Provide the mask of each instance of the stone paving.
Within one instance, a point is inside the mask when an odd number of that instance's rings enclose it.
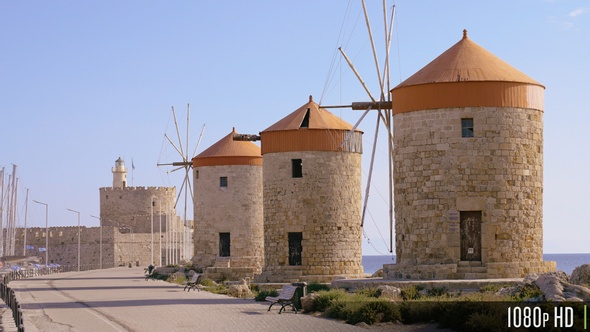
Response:
[[[17,293],[17,297],[23,309],[25,330],[30,331],[129,331],[165,330],[182,331],[354,331],[361,331],[366,329],[341,322],[288,311],[279,315],[278,308],[268,312],[268,304],[247,299],[239,299],[207,292],[184,292],[182,286],[160,281],[144,281],[142,268],[114,268],[100,271],[71,272],[16,281],[12,281],[10,285]]]

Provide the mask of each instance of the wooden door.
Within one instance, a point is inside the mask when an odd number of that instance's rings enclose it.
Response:
[[[302,232],[288,232],[289,250],[289,265],[293,266],[297,266],[302,265]]]
[[[230,241],[230,233],[219,233],[219,256],[222,257],[230,257],[230,250],[231,246]]]
[[[460,249],[461,261],[481,261],[481,233],[482,211],[460,211]]]

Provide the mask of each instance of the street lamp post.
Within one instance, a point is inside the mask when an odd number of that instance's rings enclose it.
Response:
[[[159,200],[159,266],[162,266],[162,211],[161,200]]]
[[[154,200],[155,196],[151,196],[150,213],[151,211],[151,256],[150,265],[154,264],[154,221],[153,214]]]
[[[72,212],[77,213],[78,217],[78,246],[77,267],[78,273],[80,270],[80,243],[81,245],[80,238],[81,234],[80,233],[80,212],[67,208],[67,210]]]
[[[103,257],[102,259],[103,249],[103,242],[102,235],[103,237],[102,230],[102,223],[100,218],[96,216],[90,215],[90,216],[99,220],[100,234],[99,257],[99,269],[102,269],[102,265]]]
[[[48,204],[34,200],[32,200],[36,203],[43,205],[45,205],[46,209],[46,234],[45,259],[45,264],[48,268],[49,264],[48,258],[49,248],[49,239],[48,220]]]

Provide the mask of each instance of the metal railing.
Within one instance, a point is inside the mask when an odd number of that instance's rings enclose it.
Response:
[[[0,280],[0,297],[12,311],[13,316],[18,332],[24,332],[23,314],[19,303],[16,298],[15,291],[8,286],[10,281],[24,279],[39,276],[64,272],[69,272],[78,271],[78,265],[63,265],[65,266],[34,268],[29,268],[5,273]],[[99,268],[98,265],[80,265],[80,271],[95,270]],[[102,268],[105,268],[104,263]]]

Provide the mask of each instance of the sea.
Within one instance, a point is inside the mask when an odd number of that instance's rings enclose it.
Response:
[[[544,254],[542,258],[546,261],[555,261],[557,265],[557,269],[566,272],[569,276],[577,266],[585,264],[590,264],[590,253],[569,253],[567,254]],[[383,267],[383,264],[390,264],[395,263],[395,255],[390,256],[388,255],[383,256],[381,255],[368,255],[366,256],[362,256],[362,264],[364,269],[364,273],[372,274]]]

